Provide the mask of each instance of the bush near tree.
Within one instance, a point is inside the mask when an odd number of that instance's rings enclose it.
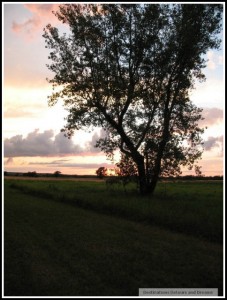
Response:
[[[97,173],[98,178],[103,179],[106,175],[107,177],[107,168],[103,167],[98,168],[96,171],[96,175]]]

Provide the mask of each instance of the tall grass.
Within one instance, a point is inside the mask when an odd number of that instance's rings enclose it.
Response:
[[[195,182],[159,183],[153,197],[141,197],[138,193],[133,185],[128,186],[126,192],[120,187],[115,187],[108,191],[103,182],[56,181],[21,181],[7,180],[6,184],[13,188],[28,194],[53,200],[104,213],[122,217],[132,220],[153,224],[175,231],[189,234],[212,241],[221,243],[223,238],[223,191],[222,182]]]

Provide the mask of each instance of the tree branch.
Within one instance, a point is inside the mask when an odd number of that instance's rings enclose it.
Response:
[[[141,136],[141,137],[138,142],[135,148],[138,150],[144,139],[148,131],[150,126],[153,119],[156,108],[156,104],[154,107],[153,105],[153,110],[148,121],[146,126]]]

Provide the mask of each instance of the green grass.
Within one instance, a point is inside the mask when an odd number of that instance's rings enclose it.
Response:
[[[61,197],[55,201],[50,197],[32,196],[10,186],[11,182],[7,181],[5,186],[4,235],[4,257],[5,261],[4,270],[4,288],[5,296],[138,296],[138,288],[219,288],[219,294],[222,295],[222,246],[217,243],[212,243],[202,239],[174,232],[151,225],[82,209],[60,201]],[[85,194],[99,203],[98,196],[105,191],[101,184],[60,182],[55,184],[60,196],[63,190],[69,189],[67,196],[73,185],[78,192],[78,199]],[[17,182],[20,186],[36,188],[45,187],[46,182]],[[175,196],[170,200],[158,199],[171,206]]]
[[[127,193],[120,187],[111,190],[107,190],[103,182],[86,182],[64,181],[24,181],[7,180],[6,184],[27,194],[66,203],[74,204],[78,207],[89,209],[99,212],[123,217],[131,220],[138,221],[160,226],[164,228],[179,232],[185,233],[212,241],[222,243],[223,237],[223,189],[222,182],[188,182],[166,183],[159,183],[153,197],[141,197],[135,190],[134,186],[127,187]]]

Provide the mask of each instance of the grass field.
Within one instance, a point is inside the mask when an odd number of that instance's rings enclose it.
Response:
[[[4,243],[4,288],[5,296],[138,296],[138,288],[219,288],[219,294],[222,295],[223,279],[222,232],[223,222],[222,209],[223,203],[222,182],[197,182],[159,183],[153,199],[142,198],[135,192],[133,185],[127,189],[127,193],[121,188],[107,190],[103,182],[47,181],[10,180],[5,180]]]

